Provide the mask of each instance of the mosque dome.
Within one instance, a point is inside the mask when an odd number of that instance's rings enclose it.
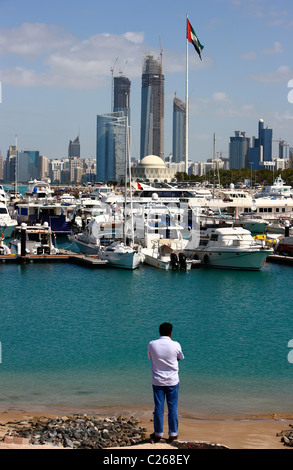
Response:
[[[140,165],[146,167],[151,167],[164,168],[166,167],[165,163],[160,157],[153,155],[147,155],[149,156],[145,156],[140,162]]]

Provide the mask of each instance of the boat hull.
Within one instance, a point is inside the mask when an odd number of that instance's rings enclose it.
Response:
[[[4,224],[0,225],[0,233],[4,235],[2,236],[5,238],[10,238],[13,232],[17,225],[17,221],[15,221],[15,224]]]
[[[267,257],[272,254],[273,250],[260,250],[254,251],[250,250],[236,251],[222,251],[224,250],[218,251],[207,251],[201,250],[203,251],[195,251],[195,255],[201,260],[202,266],[225,269],[252,270],[256,271],[261,269]]]
[[[139,253],[134,251],[135,252],[124,252],[114,251],[100,250],[99,255],[100,259],[108,261],[109,266],[117,267],[125,269],[137,269],[141,262],[141,257]]]
[[[248,230],[253,233],[264,233],[268,224],[267,222],[261,223],[259,223],[251,221],[248,222],[242,222],[241,224],[244,229]]]
[[[146,249],[142,249],[142,253],[144,258],[144,263],[157,268],[165,270],[190,270],[193,264],[194,264],[192,260],[188,259],[185,259],[185,266],[180,267],[180,263],[178,257],[177,260],[177,264],[175,268],[173,264],[172,264],[170,256],[155,256],[153,250]]]
[[[80,252],[85,254],[96,255],[98,254],[100,249],[99,246],[92,244],[83,243],[83,242],[75,238],[73,239],[72,239]]]

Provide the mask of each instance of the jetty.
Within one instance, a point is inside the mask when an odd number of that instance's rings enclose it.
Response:
[[[11,263],[24,264],[37,263],[60,262],[66,262],[74,264],[77,264],[94,268],[100,268],[104,267],[108,264],[108,260],[102,260],[96,255],[88,255],[72,252],[64,249],[60,249],[58,254],[37,254],[35,255],[31,254],[23,256],[15,254],[4,255],[0,255],[0,263]]]
[[[267,259],[266,261],[269,262],[273,263],[289,265],[293,266],[293,257],[288,255],[271,254]]]

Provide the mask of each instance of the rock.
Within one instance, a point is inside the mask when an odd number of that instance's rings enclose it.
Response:
[[[145,439],[146,428],[139,428],[139,421],[133,418],[129,419],[122,416],[109,418],[99,418],[95,416],[81,415],[76,415],[72,416],[64,416],[56,419],[34,418],[29,421],[20,423],[9,423],[14,429],[7,434],[12,434],[11,438],[27,439],[30,443],[37,444],[47,444],[72,448],[95,448],[116,447],[136,444]]]

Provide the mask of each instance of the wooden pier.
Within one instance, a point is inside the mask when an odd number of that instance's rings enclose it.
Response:
[[[90,267],[95,268],[99,268],[104,267],[109,263],[105,260],[101,260],[97,255],[88,255],[71,252],[66,250],[60,249],[58,254],[51,254],[31,255],[22,256],[14,254],[6,255],[0,255],[0,263],[9,263],[24,264],[37,263],[60,262],[66,262]]]
[[[293,266],[293,257],[284,255],[273,254],[269,256],[266,261],[269,262],[273,263],[289,265]]]

